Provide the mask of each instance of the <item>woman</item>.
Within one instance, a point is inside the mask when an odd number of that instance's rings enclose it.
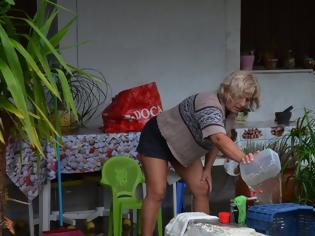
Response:
[[[260,91],[258,83],[252,74],[246,71],[239,71],[231,74],[223,81],[216,92],[205,92],[194,95],[187,98],[178,105],[161,113],[152,119],[147,123],[142,131],[138,147],[139,157],[142,164],[146,180],[147,192],[142,209],[142,236],[152,235],[154,230],[157,213],[165,194],[168,170],[168,161],[173,166],[177,174],[186,182],[192,193],[193,197],[193,211],[209,213],[209,205],[208,194],[211,189],[211,168],[219,150],[226,156],[238,162],[248,163],[253,160],[253,153],[246,154],[236,146],[234,142],[227,136],[227,132],[225,126],[225,121],[233,118],[237,113],[245,108],[255,109],[259,107],[259,101]],[[205,165],[203,167],[200,157],[206,155]]]

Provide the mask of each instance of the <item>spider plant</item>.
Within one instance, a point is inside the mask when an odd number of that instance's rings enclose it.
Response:
[[[67,32],[75,18],[52,35],[48,34],[54,21],[62,7],[49,1],[44,0],[38,1],[38,7],[34,17],[25,16],[13,16],[9,10],[14,4],[14,0],[4,0],[1,2],[0,15],[0,144],[0,197],[1,201],[0,206],[0,223],[3,220],[5,184],[5,146],[8,141],[8,137],[14,135],[14,138],[21,138],[29,143],[38,153],[39,157],[45,156],[41,144],[42,141],[51,141],[55,137],[60,135],[58,120],[57,104],[62,102],[67,110],[77,119],[77,115],[76,108],[65,72],[72,75],[73,68],[67,65],[60,53],[58,46],[60,42]],[[54,69],[51,67],[51,60],[58,62],[60,68]],[[17,30],[22,25],[28,29],[28,33],[22,33]],[[48,104],[52,97],[53,104]],[[0,235],[2,235],[2,229]]]
[[[273,150],[278,153],[281,164],[282,174],[284,173],[282,172],[288,168],[292,168],[295,164],[295,159],[292,155],[290,145],[288,139],[289,141],[289,137],[287,135],[283,136],[283,137],[272,142],[267,145],[267,148],[271,148]]]
[[[292,151],[292,155],[296,157],[295,170],[295,175],[296,185],[295,194],[298,202],[309,204],[315,204],[315,118],[312,114],[311,110],[305,109],[304,115],[297,119],[296,128],[292,129],[289,135],[290,147]]]

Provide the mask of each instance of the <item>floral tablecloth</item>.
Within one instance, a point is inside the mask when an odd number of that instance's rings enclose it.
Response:
[[[92,172],[100,170],[103,162],[112,156],[119,155],[128,155],[134,157],[137,155],[136,148],[141,134],[137,132],[131,132],[129,133],[122,133],[74,135],[67,135],[62,137],[62,143],[60,155],[61,159],[61,169],[62,173],[79,173]],[[37,162],[38,157],[28,144],[24,143],[13,143],[7,146],[6,161],[6,170],[7,174],[13,183],[26,195],[30,201],[37,197],[46,181],[56,178],[57,163],[56,159],[55,150],[52,144],[47,145],[45,148],[47,158],[42,158]]]
[[[295,127],[295,124],[285,125],[279,125],[272,122],[253,122],[251,123],[239,124],[233,129],[235,142],[238,146],[244,149],[257,149],[259,150],[264,147],[268,144],[279,141],[289,133],[290,133],[291,129]]]
[[[94,172],[100,170],[103,162],[112,156],[119,155],[128,155],[133,157],[137,156],[136,148],[139,140],[140,132],[131,132],[129,133],[107,133],[95,134],[67,135],[62,137],[61,156],[61,169],[62,173],[79,173]],[[39,158],[27,143],[13,143],[7,146],[6,161],[6,170],[7,174],[13,183],[26,195],[30,201],[37,197],[46,181],[56,178],[57,162],[53,145],[47,145],[45,148],[47,158],[40,158],[39,162],[36,160]],[[263,145],[279,139],[289,132],[294,126],[286,126],[259,124],[250,125],[246,124],[234,128],[236,134],[235,141],[242,149],[249,145]]]

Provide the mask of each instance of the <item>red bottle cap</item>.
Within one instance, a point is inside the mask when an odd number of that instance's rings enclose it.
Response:
[[[256,194],[256,192],[254,191],[250,191],[250,195],[249,193],[250,197],[254,197]]]
[[[229,224],[230,222],[230,212],[219,212],[218,217],[219,215],[219,222],[223,224]]]

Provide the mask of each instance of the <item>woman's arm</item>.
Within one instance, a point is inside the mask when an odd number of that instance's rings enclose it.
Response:
[[[212,190],[212,181],[211,172],[213,164],[216,158],[219,151],[214,145],[211,150],[205,155],[205,164],[202,175],[201,180],[202,181],[206,181],[208,185],[208,191],[211,192]]]
[[[205,164],[204,169],[207,170],[211,170],[214,162],[216,158],[219,151],[214,145],[211,150],[205,155]]]
[[[250,154],[245,154],[226,134],[222,133],[218,133],[210,136],[209,137],[212,143],[218,149],[226,156],[229,158],[234,160],[238,162],[248,163],[252,161],[253,159],[253,154],[249,153]]]

